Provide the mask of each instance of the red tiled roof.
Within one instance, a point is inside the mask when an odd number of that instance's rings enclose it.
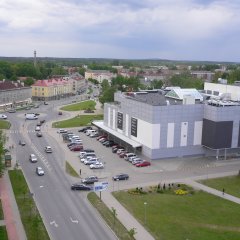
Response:
[[[12,83],[11,81],[3,81],[5,82],[0,82],[0,90],[9,90],[23,87],[20,83],[16,82]]]
[[[58,78],[56,79],[52,79],[42,80],[38,80],[34,83],[36,84],[31,85],[34,87],[35,86],[43,87],[47,87],[55,85],[64,85],[68,83],[68,81],[61,79],[63,78]]]

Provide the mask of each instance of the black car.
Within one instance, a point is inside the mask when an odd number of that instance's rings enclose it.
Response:
[[[94,113],[94,110],[89,109],[87,109],[83,111],[85,112],[83,113]]]
[[[27,145],[26,144],[24,141],[20,140],[19,141],[19,145],[23,146]]]
[[[93,184],[94,182],[98,182],[98,177],[96,176],[89,176],[89,177],[82,179],[82,183],[87,184]]]
[[[41,132],[37,132],[36,135],[38,137],[42,137],[42,133]]]
[[[115,144],[114,141],[110,140],[108,141],[103,143],[104,146],[109,147],[113,146]]]
[[[128,180],[129,179],[129,175],[127,174],[122,173],[120,174],[119,174],[115,176],[112,177],[114,178],[111,178],[115,181],[120,180]]]
[[[91,153],[96,152],[92,149],[83,149],[83,151],[87,153],[90,153],[93,152]]]
[[[71,187],[72,190],[84,190],[89,191],[93,189],[89,186],[84,185],[86,184],[72,184]]]
[[[92,129],[92,127],[90,126],[88,126],[83,128],[77,131],[80,132],[84,132],[84,133],[88,130]]]

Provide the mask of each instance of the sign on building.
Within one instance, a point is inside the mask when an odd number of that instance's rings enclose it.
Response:
[[[131,135],[137,137],[137,123],[138,123],[136,118],[131,118]]]
[[[117,114],[117,128],[122,130],[123,128],[123,113],[119,112]]]

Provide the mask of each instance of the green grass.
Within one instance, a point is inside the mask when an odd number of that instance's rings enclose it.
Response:
[[[218,189],[216,190],[222,191],[224,187],[226,193],[240,198],[240,176],[238,175],[236,176],[232,176],[220,178],[204,180],[200,181],[201,183],[213,188]]]
[[[3,220],[4,218],[2,206],[1,199],[0,201],[0,220]],[[0,237],[0,239],[1,239],[1,238]]]
[[[87,100],[89,101],[85,101],[78,103],[73,104],[66,106],[62,107],[61,110],[68,111],[77,111],[84,110],[88,109],[95,110],[96,102],[91,100]]]
[[[74,177],[79,177],[78,173],[77,173],[69,163],[70,162],[66,161],[66,172],[70,175]]]
[[[88,199],[91,203],[98,211],[107,224],[115,233],[119,239],[123,240],[134,239],[132,238],[131,238],[128,231],[117,218],[117,215],[114,219],[113,211],[108,208],[100,199],[96,194],[95,192],[92,192],[87,195]]]
[[[22,172],[21,170],[10,170],[9,175],[18,207],[23,225],[26,233],[27,237],[28,240],[32,240],[41,239],[48,240],[50,239],[47,232],[43,222],[33,199],[30,195],[30,192]]]
[[[192,194],[182,195],[177,195],[171,190],[165,190],[164,193],[148,192],[145,194],[133,194],[126,191],[115,192],[114,195],[121,204],[127,208],[129,212],[133,214],[138,221],[152,234],[155,239],[168,240],[181,240],[185,239],[194,240],[204,239],[211,240],[236,240],[240,239],[240,225],[239,221],[240,217],[240,207],[239,205],[212,195],[206,193],[202,191],[194,192]],[[144,202],[146,202],[146,226],[145,223],[145,207]]]
[[[90,125],[93,120],[101,120],[103,119],[103,115],[79,115],[75,117],[70,119],[57,122],[54,122],[52,125],[52,127],[57,128],[65,128],[78,127],[83,126]]]
[[[0,226],[0,239],[3,240],[8,240],[7,231],[5,226]]]
[[[0,129],[9,129],[11,126],[10,122],[5,120],[0,120]]]

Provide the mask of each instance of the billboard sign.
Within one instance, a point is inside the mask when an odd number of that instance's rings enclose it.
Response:
[[[103,191],[107,189],[108,187],[108,182],[94,182],[94,191]]]

